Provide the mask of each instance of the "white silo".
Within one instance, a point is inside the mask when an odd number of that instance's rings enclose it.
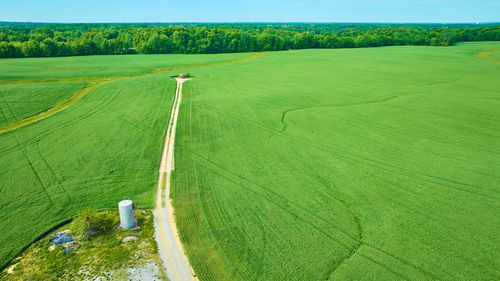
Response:
[[[130,229],[134,227],[135,225],[135,221],[133,209],[133,202],[130,200],[123,200],[118,203],[120,219],[120,224],[123,230],[124,229]]]

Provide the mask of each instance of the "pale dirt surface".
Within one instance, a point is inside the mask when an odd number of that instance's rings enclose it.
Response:
[[[9,274],[13,274],[15,272],[13,272],[15,267],[16,267],[17,264],[15,264],[11,266],[7,269],[7,273]]]
[[[490,55],[496,52],[500,52],[500,49],[493,49],[495,50],[490,50],[481,52],[475,55],[480,58],[489,60],[494,61],[500,62],[500,58],[494,57]]]
[[[160,266],[155,263],[151,261],[147,261],[145,264],[141,265],[124,268],[117,269],[112,271],[105,272],[98,276],[94,276],[83,269],[79,272],[82,276],[89,275],[80,280],[87,281],[106,281],[110,280],[115,281],[161,281],[163,280]]]
[[[177,87],[175,97],[167,130],[159,171],[158,189],[157,193],[156,208],[154,213],[155,217],[156,238],[158,245],[160,255],[166,268],[168,278],[172,281],[187,281],[198,280],[184,252],[178,233],[175,221],[173,206],[169,197],[170,191],[170,184],[171,174],[174,169],[174,147],[176,126],[177,122],[179,109],[182,97],[182,84],[189,79],[177,79]]]

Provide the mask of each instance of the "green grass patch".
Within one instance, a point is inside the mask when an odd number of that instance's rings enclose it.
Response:
[[[155,276],[159,279],[166,279],[161,260],[157,252],[157,247],[154,235],[153,215],[151,210],[137,210],[135,214],[138,221],[138,227],[130,230],[122,230],[119,226],[119,219],[118,210],[94,213],[94,220],[98,221],[102,228],[100,232],[91,238],[87,237],[83,234],[85,220],[81,214],[68,224],[61,227],[35,243],[26,250],[11,266],[10,273],[4,272],[0,273],[0,280],[77,280],[92,279],[100,276],[119,281],[124,269],[139,268],[147,264],[152,265],[157,269],[152,271],[150,276]],[[69,229],[76,243],[53,246],[50,243],[52,234]],[[137,237],[136,241],[122,242],[124,237],[133,236]],[[74,250],[65,252],[66,247]]]

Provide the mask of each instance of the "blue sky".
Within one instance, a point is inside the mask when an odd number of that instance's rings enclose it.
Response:
[[[70,22],[438,22],[500,22],[500,0],[476,0],[472,1],[454,0],[364,0],[253,0],[186,0],[180,1],[160,0],[20,0],[0,0],[0,21]]]

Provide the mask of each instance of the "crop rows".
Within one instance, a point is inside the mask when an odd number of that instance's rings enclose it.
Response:
[[[401,47],[355,50],[309,50],[271,53],[260,59],[240,64],[196,69],[196,79],[185,85],[176,141],[176,167],[173,196],[177,222],[191,262],[201,280],[493,280],[499,279],[497,234],[499,199],[499,147],[500,67],[498,62],[477,58],[476,53],[500,47],[497,43],[461,44],[452,48]]]

